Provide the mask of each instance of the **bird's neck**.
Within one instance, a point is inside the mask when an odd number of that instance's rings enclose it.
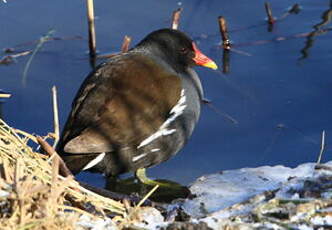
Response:
[[[173,71],[177,73],[188,74],[189,74],[187,69],[191,67],[185,66],[177,61],[176,59],[171,59],[172,55],[171,55],[165,50],[159,49],[161,48],[156,45],[151,44],[148,46],[139,44],[139,45],[134,48],[131,52],[137,52],[150,56],[156,61],[160,64],[164,66],[170,71]]]

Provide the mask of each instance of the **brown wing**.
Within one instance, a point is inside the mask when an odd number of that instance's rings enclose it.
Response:
[[[158,129],[169,115],[170,110],[177,102],[180,96],[181,88],[181,82],[179,78],[176,74],[169,71],[159,63],[149,57],[139,54],[127,54],[116,57],[108,63],[100,67],[85,80],[74,101],[72,109],[64,129],[60,144],[60,149],[67,153],[91,153],[110,152],[122,147],[129,146],[137,146],[140,142],[153,133]]]

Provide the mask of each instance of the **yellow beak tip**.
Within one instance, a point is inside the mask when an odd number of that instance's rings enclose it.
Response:
[[[208,62],[203,65],[205,67],[210,68],[214,70],[217,70],[218,68],[218,67],[215,62],[211,61],[212,62]]]

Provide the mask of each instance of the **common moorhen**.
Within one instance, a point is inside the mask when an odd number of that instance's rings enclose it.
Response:
[[[139,179],[145,183],[145,168],[155,165],[167,160],[178,152],[184,145],[191,135],[200,114],[200,106],[203,95],[202,87],[197,74],[192,68],[196,65],[217,69],[217,65],[210,59],[201,53],[193,41],[185,34],[177,30],[162,29],[153,32],[148,35],[131,50],[113,57],[90,73],[81,86],[72,104],[72,109],[64,128],[58,145],[57,150],[73,173],[85,170],[101,172],[110,177],[127,172],[135,172]]]

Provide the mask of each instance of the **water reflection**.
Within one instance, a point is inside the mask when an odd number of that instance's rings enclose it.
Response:
[[[299,61],[308,58],[309,54],[309,51],[314,44],[314,37],[318,36],[319,35],[325,34],[331,30],[331,28],[324,29],[324,26],[328,25],[331,21],[332,17],[332,1],[330,1],[329,9],[323,12],[322,16],[321,17],[322,21],[312,27],[315,29],[306,36],[306,40],[304,48],[300,51],[302,55],[299,59]]]
[[[90,55],[89,59],[89,63],[90,65],[92,70],[96,68],[96,56],[92,56]]]
[[[297,3],[293,5],[294,6],[289,7],[288,11],[283,14],[283,15],[278,18],[279,21],[282,20],[288,16],[292,14],[296,14],[300,13],[301,9],[302,9],[300,5]]]
[[[222,65],[222,69],[223,73],[227,74],[228,73],[230,72],[230,50],[228,49],[223,49]]]
[[[321,17],[322,19],[323,20],[319,23],[313,26],[316,30],[320,30],[321,28],[322,27],[329,24],[331,22],[332,16],[332,2],[331,0],[331,5],[330,5],[328,10],[324,11]]]
[[[22,85],[25,87],[27,83],[27,77],[28,71],[32,62],[32,61],[34,57],[37,53],[42,47],[44,43],[48,42],[55,32],[55,30],[51,29],[43,36],[39,39],[37,44],[27,62],[24,68],[22,76]]]

